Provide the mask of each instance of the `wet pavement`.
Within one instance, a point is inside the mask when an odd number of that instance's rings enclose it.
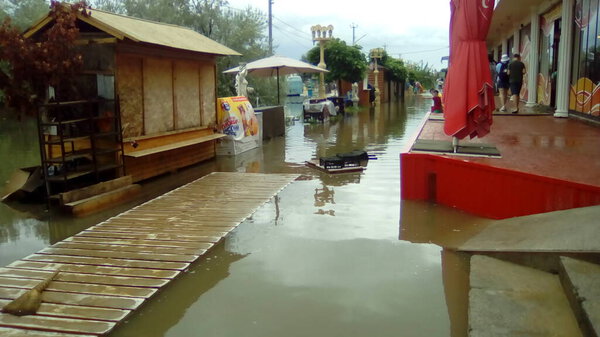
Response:
[[[405,105],[392,104],[373,110],[368,109],[322,124],[295,124],[287,127],[286,136],[265,142],[262,148],[229,158],[221,158],[144,183],[142,198],[104,213],[76,220],[51,212],[38,205],[0,205],[0,267],[5,265],[140,203],[213,171],[228,171],[302,174],[302,179],[295,182],[258,211],[201,261],[152,299],[123,325],[114,331],[110,336],[367,336],[450,336],[450,323],[442,273],[441,247],[435,244],[459,244],[478,229],[483,220],[445,207],[413,202],[401,204],[417,215],[400,223],[400,187],[399,154],[418,130],[430,104],[429,99],[408,97]],[[0,157],[12,159],[0,161],[0,181],[5,181],[14,168],[36,164],[38,153],[34,128],[4,120],[0,127]],[[304,167],[305,160],[363,148],[378,159],[369,161],[367,171],[333,176]],[[443,227],[445,223],[458,226]],[[11,138],[12,145],[4,145]],[[436,224],[422,227],[422,223]]]
[[[493,144],[500,152],[503,158],[461,157],[462,159],[495,167],[503,168],[595,186],[600,186],[600,128],[571,118],[556,118],[551,115],[522,115],[495,115],[493,121],[492,132],[484,138],[467,139],[461,140],[461,144],[480,143]],[[426,124],[418,139],[446,141],[450,142],[452,138],[444,134],[442,121],[433,121],[429,120]]]

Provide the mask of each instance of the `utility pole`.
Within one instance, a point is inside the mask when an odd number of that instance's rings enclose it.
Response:
[[[355,45],[356,42],[355,37],[355,31],[358,26],[359,25],[357,25],[353,23],[350,26],[352,30],[352,45]]]
[[[273,55],[273,44],[272,25],[272,6],[274,2],[274,0],[268,0],[268,31],[269,51],[270,55]]]

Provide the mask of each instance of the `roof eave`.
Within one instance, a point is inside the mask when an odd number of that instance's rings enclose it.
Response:
[[[125,40],[125,38],[134,42],[143,42],[137,38],[103,23],[99,20],[97,20],[92,16],[87,16],[81,13],[77,13],[77,18],[82,21],[114,37],[120,40]],[[53,21],[53,18],[48,14],[41,18],[33,25],[22,34],[26,38],[31,37]],[[218,56],[242,56],[242,54],[230,48],[226,47],[229,51],[227,52],[216,53],[212,52],[204,52],[180,48],[170,48],[205,54],[210,54]],[[165,47],[170,47],[157,44],[153,44],[153,45]]]
[[[25,38],[29,38],[43,28],[53,20],[48,14],[47,14],[36,21],[31,27],[27,29],[22,33]]]

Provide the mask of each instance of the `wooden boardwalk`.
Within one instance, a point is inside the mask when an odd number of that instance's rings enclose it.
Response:
[[[261,206],[297,177],[297,175],[228,173],[213,173],[105,221],[51,246],[0,269],[0,307],[34,286],[58,268],[62,271],[43,293],[43,303],[36,315],[19,317],[0,313],[0,336],[11,337],[89,336],[106,334],[164,286],[176,277],[192,263],[198,259]]]

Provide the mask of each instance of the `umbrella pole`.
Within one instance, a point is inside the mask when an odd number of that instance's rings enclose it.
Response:
[[[453,137],[452,140],[452,144],[454,153],[457,153],[457,149],[459,145],[459,141],[457,137]]]
[[[279,68],[277,68],[277,103],[279,106],[280,102],[280,91],[279,74]]]

